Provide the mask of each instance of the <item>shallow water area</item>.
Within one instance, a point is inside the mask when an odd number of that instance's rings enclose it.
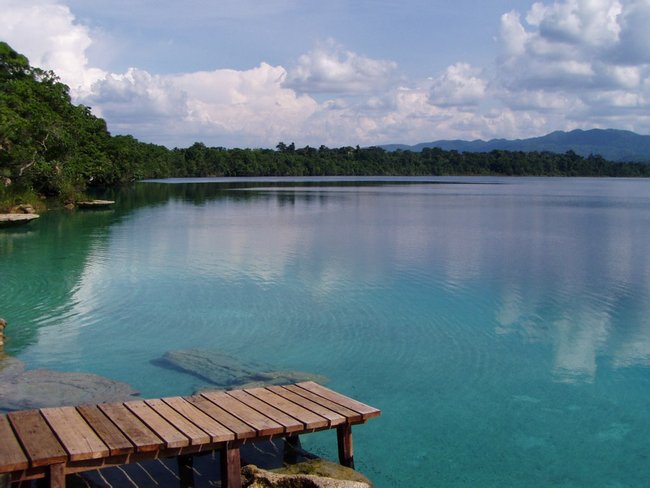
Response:
[[[111,209],[94,211],[52,211],[25,228],[0,230],[0,316],[8,320],[6,351],[33,368],[100,374],[129,384],[147,397],[187,394],[207,385],[204,379],[156,364],[168,351],[203,348],[282,370],[297,370],[327,376],[331,387],[381,409],[382,416],[354,429],[356,465],[380,487],[477,486],[556,486],[567,487],[646,486],[645,466],[650,449],[650,368],[650,181],[633,179],[507,178],[271,178],[171,180],[140,183],[129,189],[98,197],[117,201]],[[336,460],[334,432],[305,435],[304,447]]]

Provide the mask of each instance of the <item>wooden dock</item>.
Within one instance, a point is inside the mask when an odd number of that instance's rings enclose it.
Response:
[[[369,419],[380,415],[380,411],[313,382],[303,382],[290,385],[227,391],[204,392],[198,395],[104,404],[19,411],[0,416],[0,477],[11,483],[46,478],[51,488],[65,488],[65,475],[146,460],[177,457],[181,488],[193,485],[192,458],[193,454],[220,450],[222,486],[232,488],[241,486],[240,446],[246,442],[283,436],[291,446],[298,444],[298,435],[321,430],[336,429],[340,464],[354,468],[352,436],[352,425],[364,423]]]

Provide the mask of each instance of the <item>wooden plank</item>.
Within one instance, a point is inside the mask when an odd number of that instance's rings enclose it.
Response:
[[[190,421],[199,427],[208,434],[210,435],[212,442],[219,442],[235,440],[236,436],[234,432],[228,429],[211,417],[182,397],[163,398],[163,401]],[[248,431],[252,430],[249,426],[245,425]],[[203,399],[204,401],[209,403],[207,400]]]
[[[256,437],[259,433],[252,427],[206,398],[198,395],[196,396],[184,397],[185,400],[217,422],[222,425],[234,434],[237,440],[243,440]]]
[[[327,419],[269,390],[265,388],[253,388],[244,390],[248,393],[254,396],[260,400],[282,411],[301,422],[306,430],[312,430],[326,427],[330,424]]]
[[[110,455],[113,456],[130,453],[135,451],[135,447],[127,438],[96,405],[78,406],[77,410],[86,421],[107,446],[110,451]]]
[[[145,402],[155,411],[189,439],[191,445],[197,445],[208,444],[212,441],[211,436],[194,424],[171,407],[161,399],[145,400]]]
[[[348,420],[345,416],[297,394],[283,386],[269,386],[267,389],[317,414],[327,419],[329,423],[328,426],[331,427],[339,425],[346,422]]]
[[[305,427],[303,423],[284,412],[262,401],[243,390],[232,390],[226,393],[232,397],[235,398],[245,404],[271,419],[282,425],[287,433],[304,431]]]
[[[161,416],[143,401],[130,401],[123,404],[149,427],[156,435],[164,440],[167,448],[178,448],[188,446],[190,443],[189,438],[187,437]]]
[[[338,413],[346,418],[346,422],[363,422],[363,418],[361,414],[340,405],[327,399],[295,385],[285,385],[284,388],[296,394],[321,405],[326,408]]]
[[[281,424],[263,415],[259,412],[222,391],[204,392],[202,396],[213,402],[224,410],[238,418],[250,426],[256,431],[258,436],[270,436],[285,433],[285,428]]]
[[[90,459],[98,459],[108,456],[110,452],[107,446],[103,443],[92,429],[74,407],[60,407],[56,408],[44,408],[39,410],[67,452],[69,456],[70,461],[80,461]]]
[[[50,429],[38,410],[21,411],[12,412],[7,415],[14,430],[30,461],[31,467],[38,467],[58,463],[65,463],[68,459],[66,452]]]
[[[164,441],[148,428],[144,423],[122,404],[101,404],[97,407],[116,425],[135,447],[138,452],[146,452],[158,450],[165,447]]]
[[[320,385],[314,382],[307,382],[297,383],[296,385],[306,390],[359,413],[362,415],[364,421],[370,418],[379,416],[381,412],[377,409],[357,401]]]
[[[30,466],[28,460],[22,449],[19,442],[14,433],[9,421],[5,415],[0,415],[0,473],[7,473],[13,471],[26,469]]]

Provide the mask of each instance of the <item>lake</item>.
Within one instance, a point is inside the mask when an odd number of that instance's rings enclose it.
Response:
[[[104,196],[118,200],[114,209],[101,211],[51,211],[25,228],[0,231],[0,316],[9,321],[7,350],[31,367],[95,373],[129,383],[146,397],[188,394],[206,384],[199,378],[161,366],[155,361],[168,351],[200,347],[284,370],[299,370],[328,376],[330,387],[381,409],[382,417],[354,429],[356,466],[380,487],[496,487],[513,486],[608,487],[647,486],[650,440],[650,180],[557,178],[390,178],[206,179],[147,182]],[[331,431],[305,436],[303,445],[316,453],[336,460],[335,434]]]

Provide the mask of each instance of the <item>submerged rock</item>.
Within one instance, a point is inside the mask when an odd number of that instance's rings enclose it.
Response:
[[[211,351],[199,349],[168,351],[160,360],[154,361],[157,365],[180,370],[205,380],[221,388],[236,388],[284,384],[305,381],[314,381],[322,384],[328,381],[326,377],[295,371],[273,371],[267,366],[241,360],[218,351]]]
[[[342,477],[335,478],[330,476],[315,473],[307,473],[303,471],[310,471],[310,466],[304,466],[302,471],[298,471],[290,473],[283,472],[284,468],[280,470],[269,471],[260,469],[253,465],[249,465],[242,468],[242,486],[246,488],[271,488],[275,487],[280,488],[368,488],[373,485],[363,476],[351,469],[336,465],[334,465],[340,468],[335,474]],[[307,465],[313,462],[307,463],[299,463]],[[334,464],[332,463],[323,462],[329,464]]]
[[[85,373],[70,373],[40,369],[25,371],[23,362],[6,356],[0,359],[0,411],[7,411],[36,408],[132,400],[139,394],[127,384],[96,375]]]
[[[23,362],[17,359],[7,355],[0,353],[0,385],[12,379],[21,374],[25,371],[25,366]]]

